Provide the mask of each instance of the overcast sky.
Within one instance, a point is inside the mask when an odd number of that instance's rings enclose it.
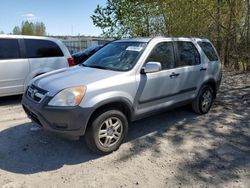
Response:
[[[36,22],[37,21],[41,21],[45,23],[46,27],[46,31],[51,35],[79,35],[77,34],[86,35],[92,35],[97,36],[101,34],[101,30],[93,25],[92,19],[89,17],[93,14],[94,10],[98,4],[103,5],[105,4],[105,0],[45,0],[1,0],[0,13],[0,31],[4,31],[6,33],[10,33],[16,25],[20,26],[23,21],[27,20]]]

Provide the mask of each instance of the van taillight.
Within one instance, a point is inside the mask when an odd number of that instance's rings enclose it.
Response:
[[[68,65],[70,66],[74,66],[75,65],[74,60],[73,58],[69,58],[67,59],[68,61]]]

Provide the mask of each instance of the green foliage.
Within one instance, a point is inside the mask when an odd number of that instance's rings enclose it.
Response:
[[[45,36],[46,34],[46,28],[44,23],[42,22],[36,22],[34,26],[35,27],[34,31],[35,29],[35,35],[40,36]]]
[[[41,36],[45,36],[46,34],[46,28],[44,23],[42,22],[37,22],[35,23],[27,21],[24,21],[23,23],[22,21],[21,30],[19,26],[15,26],[13,30],[13,34],[20,35],[20,34],[25,35],[30,35]]]
[[[156,36],[156,35],[175,36],[191,36],[206,37],[213,41],[222,57],[224,59],[225,65],[228,65],[230,61],[239,61],[239,58],[249,61],[250,57],[250,37],[249,33],[250,27],[250,0],[213,0],[215,1],[207,0],[136,0],[107,0],[106,5],[102,7],[98,5],[91,17],[95,26],[101,28],[105,36],[118,38],[125,37]]]
[[[162,27],[163,21],[163,17],[159,14],[157,6],[158,3],[153,1],[143,1],[143,3],[138,2],[133,0],[123,0],[119,1],[113,0],[108,0],[105,7],[102,7],[98,5],[92,17],[94,24],[99,27],[103,30],[104,35],[109,36],[117,37],[126,36],[147,36],[151,34],[157,35],[158,34],[164,34],[166,30]]]
[[[28,21],[26,21],[22,23],[21,31],[23,35],[35,35],[35,28],[33,23]]]

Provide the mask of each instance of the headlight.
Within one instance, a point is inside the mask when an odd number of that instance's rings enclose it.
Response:
[[[65,89],[61,91],[55,96],[54,96],[48,104],[50,106],[71,106],[71,107],[79,105],[81,101],[84,96],[86,91],[86,87],[81,87],[82,86],[78,87],[74,87]]]

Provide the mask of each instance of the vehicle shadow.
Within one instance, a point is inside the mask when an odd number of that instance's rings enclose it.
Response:
[[[204,142],[205,139],[210,141],[209,147],[201,144],[193,151],[193,159],[185,161],[179,164],[179,169],[181,169],[176,177],[177,181],[181,181],[187,185],[190,183],[190,179],[192,178],[204,183],[215,186],[225,185],[226,182],[239,182],[242,177],[249,177],[250,163],[250,131],[249,116],[250,109],[249,106],[239,110],[235,107],[227,111],[215,110],[216,113],[211,114],[209,118],[202,121],[204,127],[199,130],[193,128],[191,129],[185,126],[182,132],[177,132],[176,136],[180,136],[185,140],[188,134],[191,139],[198,142]],[[230,113],[234,114],[230,118]],[[182,152],[186,152],[184,149]]]
[[[34,130],[35,126],[31,123],[27,123],[6,129],[0,132],[0,169],[11,172],[22,174],[29,174],[38,173],[38,172],[55,170],[60,168],[64,165],[70,165],[79,164],[102,157],[102,156],[91,153],[87,148],[83,140],[75,141],[67,140],[48,133],[42,130]],[[160,132],[167,129],[171,126],[184,119],[192,118],[196,115],[185,108],[180,108],[176,110],[167,112],[135,122],[130,126],[128,136],[125,142],[129,142],[138,138],[154,132]],[[121,152],[120,150],[115,152]]]
[[[16,95],[14,96],[0,97],[0,107],[3,106],[16,105],[20,105],[21,103],[22,95]]]
[[[116,163],[121,163],[135,157],[145,155],[144,153],[149,152],[153,161],[159,161],[157,162],[166,167],[168,162],[161,159],[170,159],[174,156],[180,156],[183,158],[178,163],[178,169],[175,171],[174,182],[179,182],[183,185],[190,186],[199,183],[206,185],[223,187],[228,182],[233,182],[238,183],[242,177],[249,180],[250,160],[250,104],[242,104],[241,100],[236,101],[235,98],[241,98],[230,94],[235,100],[228,100],[228,96],[222,96],[225,98],[216,101],[209,114],[202,116],[197,116],[190,114],[186,111],[182,111],[176,110],[171,112],[166,116],[160,115],[152,119],[144,120],[138,122],[131,134],[136,140],[131,139],[130,148],[124,151],[116,161]],[[159,128],[151,131],[153,134],[147,134],[143,137],[136,131],[143,131],[142,126],[143,122],[148,125],[147,129],[151,129],[150,124]],[[169,169],[169,173],[173,172],[175,170]],[[166,185],[171,182],[168,178]],[[232,103],[228,105],[227,100]],[[165,124],[160,121],[164,119]]]

